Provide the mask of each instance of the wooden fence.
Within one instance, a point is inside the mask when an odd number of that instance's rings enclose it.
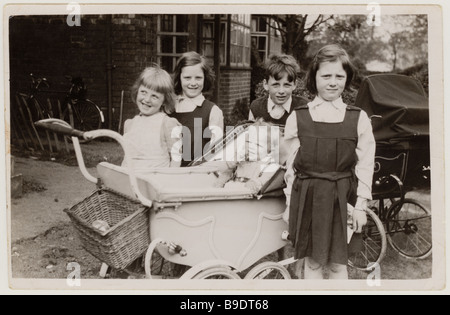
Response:
[[[49,131],[36,128],[34,122],[42,119],[51,118],[58,118],[68,121],[69,114],[67,106],[63,107],[61,101],[58,97],[54,96],[41,97],[40,99],[19,92],[14,94],[10,108],[11,143],[14,145],[26,150],[47,152],[51,154],[62,151],[70,152],[71,146],[67,137]]]

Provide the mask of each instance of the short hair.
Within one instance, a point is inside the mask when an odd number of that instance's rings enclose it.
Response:
[[[346,83],[345,88],[347,89],[350,85],[353,79],[355,72],[355,68],[351,62],[349,57],[346,51],[340,46],[336,44],[331,44],[323,47],[317,52],[308,71],[306,78],[306,89],[313,94],[317,94],[316,76],[318,69],[319,71],[320,64],[327,62],[333,62],[340,61],[347,75]]]
[[[268,80],[272,77],[276,80],[280,80],[285,74],[287,74],[289,82],[296,81],[299,71],[300,73],[300,67],[294,57],[290,55],[282,54],[274,54],[269,56],[265,63],[265,79]]]
[[[135,82],[131,89],[131,97],[134,103],[136,102],[138,91],[141,85],[147,88],[155,91],[164,95],[164,102],[162,108],[167,114],[173,113],[175,109],[175,97],[173,83],[172,79],[169,73],[156,64],[151,64],[153,65],[144,69],[141,73],[138,78]]]
[[[210,91],[213,87],[215,78],[214,70],[210,66],[207,59],[205,57],[194,51],[190,51],[183,54],[178,60],[173,74],[174,88],[176,94],[179,95],[182,93],[182,89],[180,76],[183,68],[189,66],[194,66],[200,64],[204,74],[204,84],[202,92]]]

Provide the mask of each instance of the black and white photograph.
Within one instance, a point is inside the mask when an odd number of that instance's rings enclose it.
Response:
[[[6,251],[4,277],[10,290],[137,290],[199,292],[203,290],[265,292],[296,294],[313,290],[406,291],[442,291],[447,285],[444,144],[444,46],[443,7],[429,3],[394,5],[381,1],[349,4],[281,3],[193,3],[89,4],[81,1],[55,4],[9,4],[3,8],[5,196],[1,244]]]

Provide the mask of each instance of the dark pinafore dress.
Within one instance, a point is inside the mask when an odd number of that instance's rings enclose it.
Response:
[[[181,163],[181,167],[184,167],[194,160],[203,156],[203,151],[211,138],[211,132],[209,128],[209,120],[211,111],[215,104],[207,100],[203,100],[202,106],[198,106],[191,112],[173,113],[169,116],[177,119],[181,125],[185,127],[189,130],[189,134],[183,134],[183,154]]]
[[[356,199],[357,180],[354,172],[357,159],[355,151],[358,139],[357,127],[360,113],[360,109],[348,105],[343,123],[330,123],[314,122],[306,105],[296,111],[300,147],[293,164],[296,176],[293,184],[290,205],[289,230],[295,251],[295,258],[300,259],[309,256],[322,265],[329,263],[347,264],[348,257],[347,238],[347,203],[355,205]]]

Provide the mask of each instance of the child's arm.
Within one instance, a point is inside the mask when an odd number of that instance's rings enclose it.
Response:
[[[127,119],[126,121],[125,119],[123,131],[123,135],[127,133],[127,131],[128,133],[131,127],[131,119]],[[125,158],[122,161],[121,165],[122,167],[126,167],[127,166]]]
[[[370,120],[365,112],[361,110],[361,112],[358,124],[358,142],[356,152],[358,160],[355,168],[355,172],[358,180],[357,193],[357,200],[354,213],[354,222],[357,228],[356,233],[360,232],[362,227],[367,221],[367,220],[364,210],[367,210],[367,201],[372,199],[372,185],[376,144],[374,137]]]
[[[209,119],[209,125],[211,132],[211,138],[210,143],[211,145],[223,137],[224,131],[224,118],[222,110],[216,105],[214,105],[211,110],[210,116]]]
[[[295,110],[287,119],[285,127],[284,144],[286,148],[288,159],[287,157],[286,166],[287,170],[285,176],[286,187],[284,191],[286,198],[286,208],[285,213],[283,216],[283,220],[288,221],[289,210],[290,204],[290,199],[292,187],[295,177],[293,166],[294,161],[298,150],[300,146],[300,142],[298,138],[297,117],[296,117]]]
[[[170,157],[170,167],[180,167],[181,163],[182,155],[181,127],[181,125],[176,119],[167,117],[165,121],[163,130],[164,134],[164,140],[166,143],[167,149],[169,153]]]
[[[127,119],[124,123],[124,129],[123,127],[124,133],[124,134],[128,132],[131,126],[131,119]]]

